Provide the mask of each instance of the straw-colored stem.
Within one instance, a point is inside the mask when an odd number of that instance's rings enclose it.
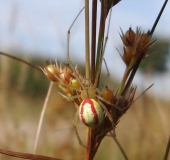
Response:
[[[90,77],[90,50],[89,45],[90,47],[89,40],[89,0],[85,0],[85,46],[86,54],[85,52],[86,65],[85,63],[86,67],[86,78],[88,84]]]
[[[62,159],[50,157],[41,155],[38,155],[26,153],[17,152],[1,149],[0,148],[0,153],[6,155],[13,157],[21,158],[25,159],[38,160],[62,160]]]
[[[165,153],[164,158],[163,160],[168,160],[168,156],[170,152],[170,136],[167,144]]]
[[[128,160],[128,158],[120,143],[119,142],[116,137],[113,136],[113,138],[120,150],[125,159],[126,160]]]
[[[90,55],[89,40],[89,0],[85,0],[85,51],[86,49],[85,58],[86,62],[85,66],[86,70],[85,69],[86,79],[87,81],[86,82],[88,85],[90,78]],[[92,129],[88,127],[88,133],[87,144],[87,148],[86,153],[85,160],[91,160],[91,154],[90,156],[91,151],[92,147],[91,149],[92,133]]]
[[[48,102],[51,92],[53,84],[53,82],[50,82],[50,85],[45,99],[43,107],[41,113],[39,121],[37,130],[35,143],[34,146],[34,155],[36,153],[38,141],[41,129],[43,120],[44,119],[44,115],[47,107]]]
[[[2,52],[0,52],[0,54],[11,58],[21,62],[32,67],[37,70],[41,71],[41,69],[37,66],[29,62],[22,59],[9,54]]]

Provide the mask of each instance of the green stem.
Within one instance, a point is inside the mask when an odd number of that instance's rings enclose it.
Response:
[[[127,81],[126,86],[125,86],[123,91],[122,94],[123,95],[125,95],[127,92],[129,88],[130,87],[134,77],[139,66],[141,61],[142,61],[142,57],[144,56],[139,56],[141,57],[138,57],[137,61],[136,59],[134,66],[133,64],[133,68],[129,77]]]
[[[101,12],[100,21],[99,34],[98,39],[97,52],[96,67],[96,71],[101,72],[97,70],[99,70],[99,68],[101,61],[102,61],[101,56],[103,49],[103,42],[104,38],[105,24],[106,16],[105,12],[104,1],[102,0],[101,3]],[[99,77],[101,76],[97,77],[96,76],[98,83],[99,81]]]
[[[124,91],[125,85],[130,73],[136,62],[136,58],[134,58],[133,60],[132,58],[130,65],[126,67],[123,77],[121,83],[120,88],[118,92],[118,95],[122,95],[123,91]]]
[[[127,79],[130,72],[131,71],[127,69],[129,68],[126,67],[123,77],[121,83],[118,93],[118,95],[121,95],[124,89],[125,84]]]

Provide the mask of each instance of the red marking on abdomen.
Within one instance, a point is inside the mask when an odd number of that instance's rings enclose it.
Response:
[[[91,110],[93,114],[93,118],[95,122],[95,125],[98,125],[99,124],[98,115],[95,107],[92,100],[90,99],[85,99],[82,104],[82,107],[80,112],[81,116],[82,122],[88,125],[86,122],[84,116],[83,118],[83,113],[85,109],[84,107],[86,106],[83,106],[87,103],[89,103],[91,106]]]

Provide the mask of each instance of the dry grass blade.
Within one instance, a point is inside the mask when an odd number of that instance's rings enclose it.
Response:
[[[136,98],[131,102],[134,103],[136,101],[149,90],[154,84],[151,85],[147,88]]]
[[[124,150],[120,144],[116,137],[112,136],[117,145],[121,151],[122,155],[124,156],[125,160],[128,160],[128,158]]]
[[[24,153],[17,152],[5,150],[4,149],[0,149],[0,153],[6,155],[14,157],[27,159],[36,160],[61,160],[63,159],[54,158],[45,156],[32,154]]]
[[[37,131],[36,138],[34,146],[34,153],[36,153],[38,141],[40,133],[43,120],[47,105],[51,92],[53,84],[53,82],[50,82],[50,85],[45,99],[43,107],[41,112],[41,116],[40,117],[38,126]]]
[[[168,156],[170,151],[170,136],[169,138],[166,149],[165,153],[164,158],[163,160],[168,160]]]
[[[41,71],[41,69],[37,66],[20,58],[16,57],[6,53],[2,52],[0,52],[0,54],[11,58],[21,62],[32,67],[37,70]]]

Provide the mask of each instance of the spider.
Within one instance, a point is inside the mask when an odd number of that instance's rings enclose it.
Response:
[[[79,72],[77,67],[74,68],[71,61],[69,57],[68,58],[68,62],[73,71],[73,74],[70,69],[66,64],[62,72],[57,71],[58,67],[58,65],[49,64],[44,68],[43,72],[51,79],[58,84],[59,88],[66,94],[59,93],[63,98],[74,103],[77,107],[77,111],[74,118],[73,122],[73,126],[80,145],[84,147],[85,147],[82,142],[78,133],[76,125],[77,123],[78,117],[86,126],[91,127],[95,127],[101,124],[103,121],[105,115],[108,117],[112,125],[113,130],[115,128],[115,124],[112,117],[109,112],[108,110],[103,103],[103,102],[108,104],[112,106],[111,99],[113,96],[113,91],[109,90],[106,86],[101,92],[97,87],[97,79],[93,85],[90,81],[85,80]],[[67,79],[68,76],[70,76],[69,81]],[[109,71],[107,77],[108,80],[109,75]],[[53,74],[50,73],[54,73],[54,77]],[[107,79],[106,82],[104,83],[107,83]],[[60,69],[61,71],[61,66]],[[98,75],[99,71],[97,74]],[[64,76],[64,81],[63,79]]]
[[[65,94],[60,93],[64,99],[65,99],[74,103],[77,108],[77,111],[74,118],[73,122],[73,126],[80,145],[84,147],[86,147],[82,142],[78,133],[78,131],[76,125],[78,118],[88,127],[92,127],[93,128],[100,125],[103,121],[105,116],[107,116],[112,126],[114,132],[115,126],[115,124],[111,115],[108,110],[104,104],[105,103],[113,107],[119,108],[111,103],[111,99],[107,97],[113,97],[113,91],[112,91],[107,88],[101,91],[97,88],[97,85],[102,65],[102,60],[101,60],[99,65],[99,69],[96,73],[95,81],[94,84],[88,79],[83,78],[76,65],[76,67],[75,68],[70,58],[69,50],[70,32],[73,25],[76,20],[81,12],[84,8],[83,8],[76,17],[72,24],[71,25],[68,31],[67,38],[67,57],[68,65],[67,63],[63,69],[62,68],[60,64],[60,68],[57,63],[54,65],[51,63],[47,63],[47,66],[43,69],[42,69],[45,75],[53,81],[56,82],[59,87]],[[107,74],[107,81],[110,75],[107,66],[106,61],[104,60],[106,66]],[[103,58],[104,53],[103,52],[101,59],[105,59]]]

